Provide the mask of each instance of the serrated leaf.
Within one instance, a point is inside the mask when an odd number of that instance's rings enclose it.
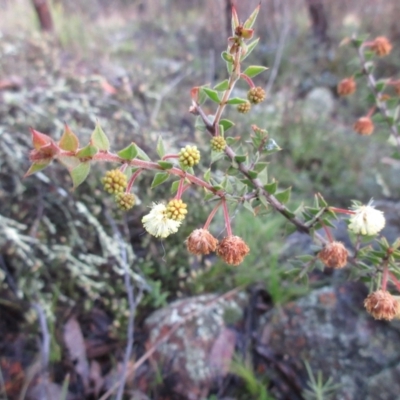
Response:
[[[157,153],[161,159],[165,154],[165,149],[163,141],[161,137],[161,135],[158,139],[157,145],[156,148]]]
[[[160,172],[155,175],[151,185],[151,188],[155,188],[156,186],[160,185],[166,181],[169,177],[171,175],[167,172]]]
[[[97,154],[98,152],[98,148],[90,144],[88,144],[88,145],[79,150],[76,154],[76,157],[81,158],[90,158]]]
[[[210,99],[218,104],[220,104],[220,99],[217,91],[214,90],[206,87],[202,87],[201,89],[203,90]]]
[[[160,160],[160,161],[157,162],[160,167],[165,170],[167,170],[173,168],[173,163],[165,161]]]
[[[223,81],[214,86],[213,90],[214,89],[216,91],[224,91],[228,89],[229,87],[229,82],[227,79]]]
[[[70,151],[74,152],[78,149],[79,145],[79,141],[77,136],[72,132],[68,126],[69,125],[65,125],[65,128],[62,137],[60,138],[59,145],[60,148],[66,151]]]
[[[249,77],[250,78],[254,77],[263,72],[267,70],[269,68],[262,66],[250,66],[246,68],[246,70],[242,73],[245,75]]]
[[[101,151],[108,151],[110,148],[110,144],[108,139],[106,135],[100,126],[98,122],[91,136],[91,144],[98,148]]]
[[[248,100],[246,99],[241,98],[237,97],[233,98],[232,98],[226,102],[228,103],[226,104],[234,105],[243,104],[248,102]]]
[[[25,173],[24,177],[27,177],[45,168],[50,164],[52,160],[49,160],[45,162],[36,162],[32,163],[30,167],[26,173]]]
[[[71,170],[70,173],[73,183],[74,189],[84,182],[89,174],[90,170],[90,162],[82,162],[76,167]]]
[[[251,28],[254,24],[257,17],[260,9],[260,5],[258,5],[248,18],[243,25],[243,27],[247,29]]]
[[[209,167],[206,172],[204,174],[204,179],[208,184],[210,181],[211,175],[211,171]]]
[[[242,163],[246,161],[247,157],[247,155],[236,155],[234,158],[235,161],[239,163]]]
[[[175,194],[177,192],[179,185],[180,181],[178,180],[179,181],[175,181],[171,184],[171,188],[170,190],[171,194]]]
[[[260,39],[258,38],[256,39],[247,45],[247,52],[241,57],[241,61],[245,60],[251,53],[254,50],[258,43]]]
[[[264,184],[264,189],[271,195],[275,194],[275,193],[277,189],[277,183],[278,182],[274,181],[265,185]]]
[[[274,195],[277,200],[283,204],[286,204],[290,199],[291,191],[291,187],[288,188],[282,191],[275,193],[275,195]]]
[[[234,122],[231,121],[227,119],[221,119],[219,123],[224,127],[224,130],[225,132],[229,129],[235,125]]]
[[[81,160],[76,156],[59,156],[57,159],[60,163],[64,165],[68,170],[71,170],[77,166],[81,163]]]
[[[138,152],[136,145],[133,142],[126,147],[118,152],[117,155],[123,159],[129,161],[133,159],[137,156]]]

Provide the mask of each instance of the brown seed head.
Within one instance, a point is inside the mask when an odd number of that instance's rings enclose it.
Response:
[[[265,100],[266,94],[264,89],[260,87],[252,87],[248,92],[247,97],[251,104],[257,104],[262,102]]]
[[[389,40],[385,37],[381,36],[382,37],[378,37],[371,43],[371,48],[378,56],[382,57],[387,55],[391,52],[392,48],[392,45]]]
[[[370,135],[372,134],[374,130],[374,126],[372,120],[368,117],[360,117],[355,123],[353,127],[354,131],[361,135],[366,136]]]
[[[231,236],[226,237],[222,240],[218,246],[217,251],[217,255],[221,257],[227,264],[234,265],[239,265],[243,261],[244,257],[248,254],[250,250],[246,243],[239,237],[231,235]]]
[[[188,251],[193,254],[198,255],[206,255],[216,250],[218,244],[218,240],[214,237],[211,234],[208,230],[204,229],[195,229],[190,235],[187,239],[186,243]]]
[[[388,291],[384,290],[379,290],[368,295],[364,302],[364,305],[368,313],[372,315],[376,319],[391,320],[399,314],[400,310],[400,304]]]
[[[332,268],[339,269],[344,267],[347,263],[347,258],[348,254],[347,250],[344,245],[340,242],[333,241],[335,242],[328,243],[318,254],[318,257],[327,267]]]
[[[337,91],[340,96],[346,96],[350,95],[354,93],[356,89],[356,83],[353,77],[348,78],[344,79],[338,84],[337,89]]]

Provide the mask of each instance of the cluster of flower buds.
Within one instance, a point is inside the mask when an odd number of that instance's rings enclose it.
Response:
[[[114,199],[120,209],[124,211],[128,211],[134,206],[136,202],[136,198],[134,194],[125,191],[127,187],[128,183],[127,177],[123,171],[119,169],[112,169],[114,170],[107,171],[105,175],[102,179],[102,182],[104,186],[104,190],[109,193],[114,195]]]

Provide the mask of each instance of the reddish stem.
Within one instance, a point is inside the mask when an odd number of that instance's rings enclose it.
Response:
[[[243,73],[241,73],[240,76],[240,78],[246,81],[246,83],[251,87],[249,88],[253,88],[255,87],[254,83],[251,78],[246,75]]]
[[[179,155],[175,154],[166,154],[168,155],[164,155],[162,158],[162,160],[170,159],[174,158],[172,159],[178,159],[179,157]]]
[[[325,224],[321,223],[324,230],[327,236],[330,243],[332,243],[333,242],[333,238],[330,230]]]
[[[125,171],[128,166],[129,165],[125,163],[121,165],[120,170],[121,172],[125,172]]]
[[[225,223],[227,232],[227,236],[232,236],[232,231],[230,221],[229,213],[227,205],[225,198],[223,198],[222,201],[223,208],[224,214]]]
[[[143,170],[142,169],[138,169],[138,170],[134,172],[129,180],[126,190],[126,193],[128,193],[130,192],[134,182],[135,182],[136,179],[140,174]]]
[[[181,178],[179,182],[179,183],[176,196],[175,195],[175,199],[181,199],[182,193],[183,193],[184,183],[185,179],[183,178]]]
[[[332,207],[327,208],[331,211],[344,214],[353,215],[355,214],[355,211],[333,207]]]
[[[208,217],[204,225],[203,229],[207,230],[211,222],[217,211],[221,205],[222,204],[222,200],[217,203],[217,204],[211,212]]]
[[[372,116],[376,109],[376,106],[373,106],[369,111],[366,116],[368,118],[370,118]]]
[[[387,286],[389,270],[388,267],[387,262],[385,262],[383,273],[382,281],[381,285],[381,289],[384,290],[386,290]]]

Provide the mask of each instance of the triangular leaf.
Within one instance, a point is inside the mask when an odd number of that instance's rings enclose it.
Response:
[[[242,73],[245,75],[251,78],[256,76],[269,68],[262,66],[250,66],[246,68],[246,70]]]
[[[231,121],[227,119],[221,119],[219,123],[224,127],[224,130],[225,132],[229,129],[235,125],[234,122]]]
[[[108,139],[106,135],[100,126],[98,122],[91,136],[91,144],[95,146],[101,151],[108,151],[110,148],[110,144]]]
[[[154,188],[159,185],[163,183],[169,178],[170,174],[167,172],[160,172],[155,175],[151,185],[151,188]]]
[[[220,99],[217,91],[214,90],[206,87],[202,87],[201,89],[203,90],[210,99],[219,104],[220,103]]]
[[[98,148],[90,144],[88,144],[88,145],[81,149],[76,153],[76,157],[84,159],[87,158],[91,158],[96,154],[98,153]]]
[[[30,128],[30,130],[32,137],[32,142],[35,149],[38,150],[45,145],[51,143],[52,141],[52,139],[47,135],[35,130],[32,128]]]
[[[57,159],[60,163],[64,165],[68,170],[71,170],[79,165],[81,161],[77,156],[59,156]]]
[[[41,162],[36,162],[32,163],[30,167],[26,173],[25,173],[24,177],[27,177],[45,168],[50,164],[52,160],[47,160],[49,161]]]
[[[227,79],[219,83],[215,86],[214,85],[214,90],[219,91],[224,91],[228,89],[229,87],[229,82]]]
[[[160,167],[165,170],[167,170],[173,168],[173,163],[167,161],[163,161],[161,160],[157,162]]]
[[[90,171],[90,162],[83,162],[69,172],[70,173],[73,183],[74,188],[76,188],[85,181]]]
[[[277,193],[274,195],[277,200],[283,204],[287,203],[290,199],[291,191],[291,187]]]
[[[66,151],[70,151],[74,152],[78,149],[79,145],[79,141],[77,136],[73,133],[67,124],[66,123],[65,128],[63,134],[59,142],[59,147],[64,150]]]
[[[161,135],[158,139],[158,140],[156,148],[157,153],[161,159],[165,154],[165,149]]]
[[[125,160],[127,160],[129,161],[133,159],[138,155],[138,151],[136,146],[133,142],[126,147],[118,152],[117,155]]]
[[[243,27],[247,29],[251,28],[254,24],[259,12],[260,8],[260,4],[259,4],[248,18],[243,25]]]
[[[243,104],[248,102],[248,100],[246,99],[235,97],[236,98],[232,98],[226,102],[228,103],[226,104],[234,105]]]
[[[259,41],[259,38],[257,38],[249,44],[247,46],[247,52],[241,57],[241,61],[245,60],[251,53],[257,45]]]

